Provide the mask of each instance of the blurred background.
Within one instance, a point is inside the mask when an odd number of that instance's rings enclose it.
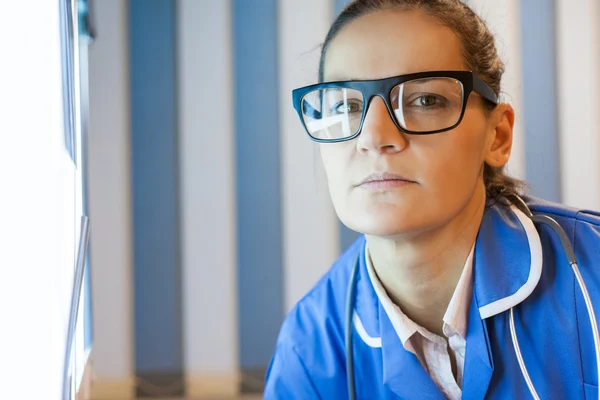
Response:
[[[72,0],[77,7],[85,3],[94,40],[81,46],[79,67],[82,138],[83,165],[82,181],[84,209],[91,221],[88,269],[83,290],[84,339],[86,398],[126,399],[138,396],[209,398],[261,393],[264,377],[283,317],[329,267],[339,254],[358,236],[341,225],[332,210],[316,146],[304,134],[291,103],[291,89],[316,82],[320,46],[333,19],[348,1],[340,0]],[[468,0],[496,36],[498,49],[507,67],[503,82],[503,98],[514,105],[517,114],[514,149],[508,169],[511,175],[528,180],[533,195],[583,208],[600,210],[600,0]]]
[[[335,15],[348,3],[342,0],[248,0],[226,1],[190,0],[97,0],[93,17],[98,37],[90,49],[90,214],[94,229],[91,243],[95,326],[93,366],[98,383],[138,376],[155,386],[173,385],[184,374],[188,394],[237,390],[238,376],[244,391],[260,390],[283,316],[311,287],[356,235],[340,226],[331,207],[316,148],[305,136],[291,104],[291,89],[316,82],[319,48]],[[468,2],[496,34],[499,51],[508,68],[503,83],[504,96],[517,110],[514,150],[509,168],[511,174],[529,181],[534,195],[580,207],[600,209],[600,7],[598,1],[498,0]]]

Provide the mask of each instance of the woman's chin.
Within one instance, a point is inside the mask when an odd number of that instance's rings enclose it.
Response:
[[[423,230],[425,221],[418,221],[418,215],[403,215],[403,213],[398,213],[390,215],[389,213],[371,213],[367,214],[361,213],[363,215],[355,214],[350,217],[341,221],[352,230],[368,235],[383,237],[404,236],[413,234]]]

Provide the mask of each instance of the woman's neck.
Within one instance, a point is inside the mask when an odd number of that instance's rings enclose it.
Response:
[[[463,210],[448,223],[415,237],[401,240],[367,236],[370,257],[378,277],[391,300],[413,321],[438,335],[442,335],[443,318],[458,282],[464,266],[477,235],[485,207],[485,189],[478,191]]]

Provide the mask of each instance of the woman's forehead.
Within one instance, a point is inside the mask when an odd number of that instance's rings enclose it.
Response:
[[[397,11],[387,10],[367,14],[351,22],[340,30],[337,36],[330,42],[326,53],[324,73],[325,81],[359,79],[375,79],[410,73],[435,70],[456,70],[465,69],[464,61],[462,56],[460,40],[452,30],[438,22],[435,18],[418,11]]]

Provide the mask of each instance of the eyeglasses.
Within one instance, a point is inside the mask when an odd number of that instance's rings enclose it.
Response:
[[[469,96],[473,90],[490,102],[497,104],[498,98],[494,91],[480,78],[471,71],[433,71],[403,75],[376,80],[346,81],[331,82],[312,85],[293,90],[293,104],[308,135],[316,142],[339,142],[352,139],[360,134],[369,105],[375,96],[382,98],[393,121],[400,131],[410,134],[434,134],[452,129],[459,125],[463,117]]]

